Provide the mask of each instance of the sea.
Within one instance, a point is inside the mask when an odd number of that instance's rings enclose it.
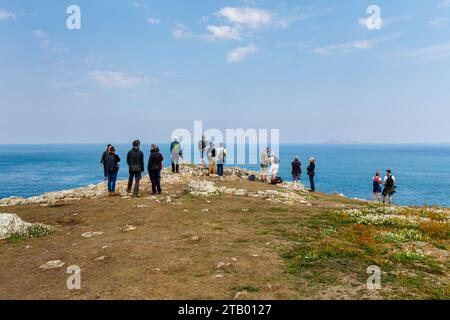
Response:
[[[384,174],[387,168],[391,169],[397,181],[397,191],[394,200],[397,205],[434,205],[450,207],[450,145],[426,145],[412,144],[408,145],[344,144],[283,144],[279,146],[280,174],[285,181],[291,181],[291,163],[295,155],[299,156],[302,163],[302,182],[308,186],[309,182],[305,173],[309,156],[316,157],[316,187],[318,191],[343,194],[350,198],[370,199],[372,194],[372,177],[377,170]],[[101,154],[105,150],[105,145],[0,145],[0,199],[12,196],[29,197],[52,191],[64,190],[98,183],[103,180],[103,169],[100,163]],[[119,179],[126,179],[128,175],[126,164],[126,154],[130,145],[115,145],[117,152],[122,159],[122,163],[119,173]],[[170,166],[169,144],[161,144],[160,148],[165,157],[165,166]],[[258,170],[258,164],[245,164],[241,167]],[[147,159],[149,146],[144,144],[142,148]]]

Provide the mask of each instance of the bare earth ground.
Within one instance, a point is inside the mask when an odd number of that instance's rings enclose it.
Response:
[[[448,271],[449,233],[448,222],[443,223],[443,230],[423,227],[414,228],[424,239],[397,240],[376,240],[381,231],[401,231],[399,227],[358,224],[342,217],[339,212],[347,208],[361,208],[364,203],[324,194],[304,195],[311,205],[290,205],[269,202],[265,199],[228,195],[197,197],[183,192],[188,181],[171,185],[163,184],[164,194],[158,197],[160,203],[148,197],[148,180],[143,180],[143,197],[137,198],[105,197],[46,207],[35,205],[1,208],[1,212],[15,213],[28,222],[42,222],[57,229],[50,237],[0,241],[0,299],[234,299],[353,299],[450,299]],[[213,178],[204,178],[215,181],[217,185],[252,190],[280,189],[262,183],[245,181],[219,182]],[[366,267],[375,263],[382,269],[381,290],[368,290]],[[77,264],[81,269],[81,290],[68,290],[66,267]],[[425,256],[402,255],[405,245],[422,247]],[[51,260],[65,261],[65,267],[43,271],[39,266]],[[104,233],[86,239],[80,235],[91,231]],[[127,225],[136,226],[135,231],[123,232]],[[167,196],[171,197],[171,203],[164,202]]]

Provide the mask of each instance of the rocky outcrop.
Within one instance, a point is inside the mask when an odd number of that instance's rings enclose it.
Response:
[[[33,224],[25,222],[19,218],[16,214],[0,213],[0,239],[5,239],[9,237],[14,234],[23,234],[27,233],[28,228]]]
[[[18,234],[24,237],[42,237],[46,236],[50,234],[54,231],[53,227],[39,223],[29,223],[25,222],[18,216],[16,214],[0,213],[0,239],[6,239],[13,235]]]
[[[220,177],[216,175],[208,177],[213,181],[198,180],[197,177],[206,177],[208,174],[208,169],[201,165],[183,164],[180,168],[180,174],[172,174],[169,168],[164,169],[162,173],[162,183],[169,185],[190,182],[188,186],[187,191],[192,194],[202,196],[213,194],[232,194],[238,196],[245,196],[249,195],[248,191],[243,189],[236,189],[216,186],[215,181],[219,182],[247,180],[250,175],[259,176],[257,172],[237,167],[226,167],[224,170],[224,176]],[[16,206],[21,205],[32,205],[51,206],[69,202],[78,201],[84,199],[93,199],[103,197],[107,195],[107,191],[104,183],[90,185],[85,187],[55,192],[49,192],[42,195],[28,198],[14,197],[6,198],[0,200],[0,207]],[[265,197],[272,200],[276,199],[285,198],[283,201],[295,201],[294,192],[290,195],[282,195],[278,196],[274,194],[268,196],[260,194],[256,196]],[[118,181],[117,186],[117,191],[125,200],[130,196],[126,193],[126,181]],[[307,191],[303,186],[295,186],[289,183],[283,183],[278,187],[291,191]],[[148,177],[144,176],[141,184],[145,185],[149,184]],[[165,202],[171,202],[170,198]]]
[[[185,190],[185,192],[195,196],[207,196],[225,194],[233,195],[243,197],[261,198],[274,203],[281,203],[289,205],[310,205],[310,203],[304,199],[306,198],[297,192],[286,190],[280,191],[271,189],[262,191],[260,190],[256,192],[249,192],[248,190],[244,189],[229,188],[224,186],[217,187],[215,183],[211,181],[201,180],[194,180],[189,183]]]

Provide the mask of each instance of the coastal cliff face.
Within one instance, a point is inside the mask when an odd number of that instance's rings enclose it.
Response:
[[[0,224],[9,220],[8,229],[3,229],[6,240],[0,240],[0,267],[2,271],[1,299],[9,299],[304,299],[317,299],[450,298],[449,278],[450,211],[445,208],[386,207],[340,196],[306,192],[304,187],[286,183],[275,186],[259,182],[249,182],[248,176],[256,173],[238,168],[226,168],[225,177],[207,176],[206,169],[200,166],[184,165],[180,174],[173,174],[165,169],[162,175],[163,195],[150,195],[150,186],[147,176],[142,180],[141,197],[135,199],[126,193],[125,180],[118,183],[118,197],[108,197],[104,183],[77,189],[49,193],[28,199],[12,198],[0,200],[0,215]],[[71,291],[66,287],[68,266],[78,266],[81,271],[81,289]],[[381,289],[369,290],[367,284],[369,266],[377,266],[382,270]]]

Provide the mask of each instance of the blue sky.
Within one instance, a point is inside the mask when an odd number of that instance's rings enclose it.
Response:
[[[390,1],[384,0],[310,1],[216,1],[86,0],[56,1],[0,0],[0,143],[81,143],[128,142],[136,137],[148,142],[166,142],[175,128],[193,129],[193,120],[203,120],[205,128],[280,128],[281,142],[303,143],[333,140],[383,143],[450,142],[450,0]],[[367,7],[374,4],[381,8],[382,29],[370,31],[365,25]],[[81,8],[81,30],[68,30],[66,8],[74,3]]]

